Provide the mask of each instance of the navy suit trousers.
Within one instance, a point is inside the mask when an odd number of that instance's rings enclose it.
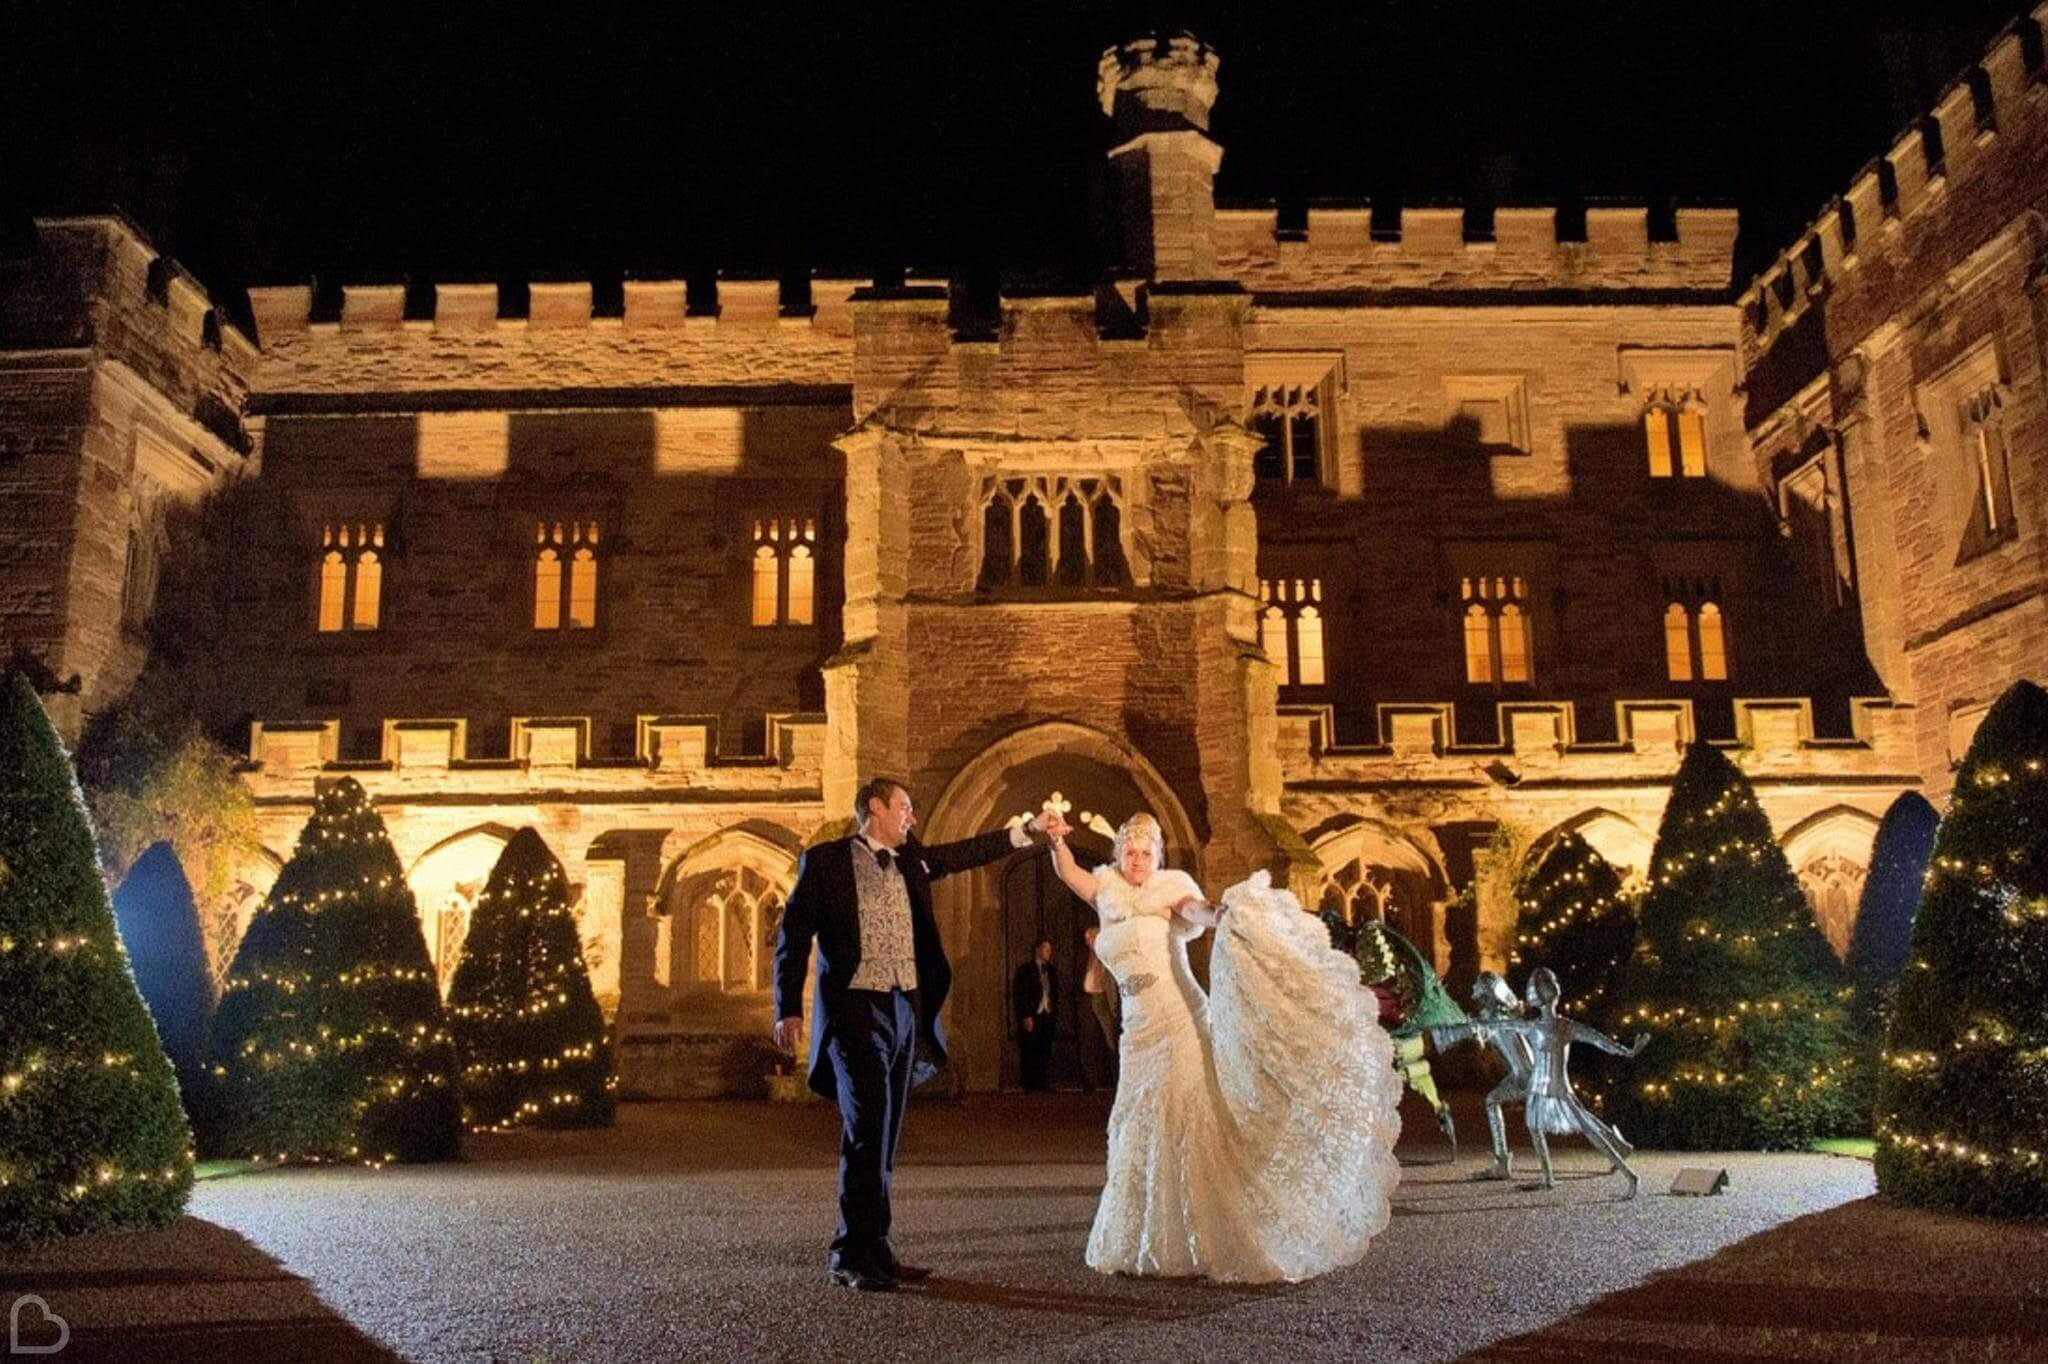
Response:
[[[834,1268],[870,1268],[889,1237],[891,1218],[890,1194],[894,1155],[910,1093],[917,1024],[915,992],[851,990],[843,1007],[832,1015],[824,1048],[834,1072],[842,1121],[838,1229],[830,1248],[830,1262]]]

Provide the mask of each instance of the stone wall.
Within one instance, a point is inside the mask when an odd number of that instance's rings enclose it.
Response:
[[[2048,7],[2038,7],[1993,43],[1979,63],[1957,79],[1922,123],[1906,130],[1742,296],[1743,338],[1762,476],[1791,499],[1819,481],[1813,467],[1838,471],[1837,498],[1820,536],[1853,544],[1853,595],[1872,663],[1887,689],[1917,704],[1919,768],[1938,799],[1988,702],[2019,677],[2041,678],[2048,645],[2048,232],[2048,72],[2037,59]],[[1977,451],[1960,413],[1974,401],[1991,413],[2000,481],[1996,535],[1971,531],[1980,489]]]
[[[1582,240],[1560,239],[1557,209],[1550,207],[1503,207],[1476,219],[1462,206],[1403,207],[1376,232],[1372,206],[1310,207],[1304,231],[1282,231],[1273,208],[1221,208],[1215,214],[1216,255],[1219,272],[1263,296],[1309,295],[1439,297],[1446,293],[1558,294],[1655,293],[1715,302],[1728,290],[1737,221],[1733,209],[1678,208],[1671,240],[1652,240],[1649,212],[1641,206],[1591,208],[1586,211]]]
[[[246,442],[240,417],[257,352],[194,280],[119,217],[38,219],[32,252],[0,264],[0,506],[0,631],[8,652],[25,651],[72,688],[49,696],[59,729],[74,739],[85,718],[125,695],[145,664],[158,580],[174,572],[203,500],[242,464]]]
[[[338,720],[257,725],[247,779],[257,800],[265,852],[246,867],[237,894],[245,914],[253,914],[310,815],[317,784],[347,775],[362,783],[375,802],[417,898],[430,951],[447,977],[474,899],[504,843],[519,827],[534,827],[565,865],[599,1001],[618,1029],[623,1091],[642,1096],[689,1097],[761,1091],[772,1061],[763,1051],[773,1013],[764,953],[794,878],[799,848],[827,818],[818,795],[826,728],[817,716],[772,717],[764,757],[729,761],[711,752],[715,726],[681,717],[646,716],[638,723],[635,752],[617,761],[592,760],[583,747],[587,716],[521,726],[518,758],[471,757],[460,722],[392,719],[383,727],[380,757],[373,761],[338,761]],[[720,878],[754,877],[755,912],[744,942],[728,941]]]
[[[828,442],[846,425],[845,407],[784,404],[769,390],[748,405],[381,413],[340,410],[263,419],[261,475],[243,484],[225,644],[233,653],[231,711],[279,720],[333,714],[344,722],[344,752],[360,755],[389,716],[427,715],[467,721],[475,753],[507,756],[514,716],[588,715],[591,751],[600,755],[630,752],[635,715],[675,712],[719,717],[723,752],[758,751],[760,718],[768,712],[824,709],[819,666],[837,644],[841,508],[839,461]],[[755,520],[783,514],[817,523],[814,623],[755,627],[750,614]],[[598,524],[598,597],[595,629],[535,629],[536,527],[563,521]],[[315,630],[326,527],[382,527],[382,600],[376,629]]]
[[[1323,479],[1310,487],[1261,485],[1252,497],[1259,516],[1262,578],[1321,578],[1331,667],[1325,687],[1283,690],[1283,700],[1332,705],[1345,742],[1374,742],[1373,709],[1382,702],[1459,698],[1463,741],[1488,737],[1495,700],[1573,700],[1590,737],[1610,735],[1617,700],[1670,696],[1695,701],[1708,734],[1731,736],[1733,693],[1808,695],[1822,679],[1811,658],[1791,648],[1778,611],[1783,552],[1774,517],[1762,499],[1736,396],[1737,314],[1727,305],[1458,307],[1444,306],[1277,308],[1255,303],[1248,331],[1247,380],[1323,384]],[[1518,574],[1529,580],[1534,653],[1532,683],[1467,687],[1463,660],[1461,580],[1472,573]],[[1663,647],[1666,579],[1718,579],[1728,627],[1729,680],[1673,683]],[[1651,478],[1642,417],[1656,391],[1675,384],[1697,389],[1705,401],[1709,443],[1706,478]],[[1458,426],[1461,394],[1507,391],[1518,443],[1486,445]],[[1845,694],[1823,720],[1846,733]]]

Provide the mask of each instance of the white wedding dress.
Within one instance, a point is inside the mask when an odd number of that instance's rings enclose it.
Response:
[[[1174,905],[1201,892],[1186,873],[1162,869],[1134,888],[1114,866],[1097,869],[1098,953],[1122,990],[1121,1073],[1109,1125],[1106,1181],[1087,1246],[1086,1263],[1100,1272],[1252,1282],[1304,1279],[1358,1261],[1390,1219],[1389,1196],[1400,1175],[1392,1150],[1398,1131],[1399,1078],[1372,994],[1361,987],[1355,961],[1330,947],[1326,927],[1289,893],[1272,889],[1265,872],[1227,891],[1210,965],[1212,993],[1205,997],[1189,966],[1186,944],[1204,930],[1172,914]]]

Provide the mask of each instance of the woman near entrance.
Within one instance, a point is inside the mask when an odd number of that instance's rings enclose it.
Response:
[[[1357,1261],[1390,1218],[1389,1196],[1400,1174],[1391,1150],[1399,1130],[1392,1042],[1378,1024],[1372,995],[1359,988],[1356,963],[1330,947],[1324,926],[1262,872],[1225,892],[1213,908],[1187,873],[1163,868],[1163,837],[1157,820],[1141,812],[1115,834],[1115,865],[1084,871],[1065,844],[1063,825],[1050,826],[1054,862],[1065,884],[1095,907],[1102,922],[1095,946],[1122,996],[1121,1079],[1108,1126],[1107,1178],[1086,1251],[1087,1264],[1102,1272],[1254,1282],[1304,1279]],[[1218,930],[1207,995],[1189,969],[1186,944],[1212,925]]]

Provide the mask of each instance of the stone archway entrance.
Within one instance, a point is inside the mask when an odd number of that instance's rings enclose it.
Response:
[[[956,1087],[978,1091],[1017,1086],[1019,1073],[1011,995],[1015,973],[1041,934],[1053,939],[1064,999],[1054,1054],[1054,1085],[1080,1082],[1084,1028],[1095,1026],[1078,997],[1086,950],[1081,936],[1095,916],[1059,883],[1043,850],[1015,855],[982,872],[942,880],[935,885],[935,907],[954,970],[954,990],[946,1017]],[[1131,814],[1144,809],[1156,815],[1167,834],[1167,865],[1197,871],[1198,847],[1184,808],[1149,762],[1109,737],[1077,725],[1055,723],[1031,727],[998,742],[965,767],[931,805],[926,840],[941,842],[1024,820],[1055,801],[1078,830],[1073,842],[1085,865],[1108,861],[1111,831]]]

